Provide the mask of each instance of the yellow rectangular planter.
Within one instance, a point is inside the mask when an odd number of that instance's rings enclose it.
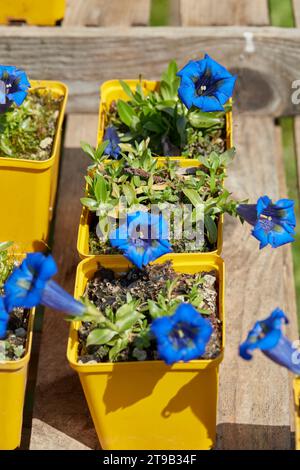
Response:
[[[27,378],[28,365],[30,358],[32,342],[34,319],[34,309],[30,314],[27,342],[26,353],[22,359],[15,361],[7,361],[0,363],[0,450],[12,450],[20,446],[22,426],[24,402]]]
[[[100,102],[99,113],[98,136],[98,144],[102,142],[106,125],[106,116],[110,108],[112,101],[116,101],[120,99],[127,101],[130,99],[123,89],[119,81],[120,80],[110,80],[103,83],[100,88]],[[130,86],[131,91],[135,91],[137,85],[140,83],[145,94],[146,94],[156,89],[160,82],[144,80],[141,81],[132,79],[130,80],[122,80]],[[232,112],[228,112],[226,115],[226,149],[230,149],[233,145],[232,136]],[[183,157],[170,157],[171,160],[177,160],[180,158],[180,163],[184,166],[189,164],[192,160]],[[165,158],[163,155],[159,158]]]
[[[8,24],[11,22],[25,21],[28,25],[45,25],[54,26],[56,23],[64,18],[65,10],[65,0],[49,0],[45,1],[37,0],[0,0],[0,24]]]
[[[295,438],[296,450],[300,450],[300,377],[298,377],[294,379],[294,389],[295,409]]]
[[[31,81],[32,88],[44,87],[64,97],[61,107],[51,157],[44,161],[38,161],[5,157],[0,157],[0,212],[1,216],[0,235],[0,240],[13,240],[15,244],[15,249],[20,253],[31,251],[45,251],[49,230],[49,224],[52,217],[53,206],[55,201],[58,177],[62,131],[62,127],[68,93],[68,89],[63,83],[51,81]]]
[[[87,364],[78,364],[78,339],[77,332],[80,322],[72,322],[68,344],[68,359],[72,368],[78,372],[98,436],[103,449],[108,450],[142,450],[161,449],[167,450],[200,449],[209,449],[214,446],[216,434],[216,418],[218,387],[218,367],[223,357],[225,336],[224,301],[224,262],[219,256],[205,255],[194,255],[193,259],[182,256],[165,255],[160,261],[173,260],[176,272],[194,273],[214,269],[218,272],[219,292],[219,314],[223,324],[223,347],[220,356],[212,360],[198,360],[187,363],[178,363],[170,367],[161,361]],[[99,256],[84,260],[78,265],[76,279],[75,296],[78,298],[83,295],[88,281],[98,269],[99,264],[118,273],[126,271],[131,265],[122,257],[117,255]]]
[[[95,256],[90,254],[89,246],[90,228],[91,212],[87,208],[83,207],[80,220],[77,242],[77,250],[79,255],[81,259],[88,258]],[[223,241],[223,225],[224,217],[225,216],[221,215],[218,225],[218,232],[217,249],[208,254],[215,255],[220,255],[222,251]],[[194,252],[189,253],[185,253],[185,257],[186,256],[191,258],[195,256]],[[173,254],[174,257],[181,256],[178,252]]]

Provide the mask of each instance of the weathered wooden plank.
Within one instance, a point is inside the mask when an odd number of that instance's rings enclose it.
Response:
[[[25,68],[32,78],[60,79],[69,84],[71,93],[69,111],[86,112],[98,112],[98,85],[106,79],[136,77],[141,73],[150,79],[159,78],[163,69],[171,59],[176,58],[180,66],[184,65],[188,60],[202,57],[205,52],[238,73],[239,78],[235,100],[238,110],[272,115],[295,114],[299,113],[300,105],[293,105],[290,98],[292,82],[300,77],[300,29],[268,28],[182,28],[178,27],[154,28],[130,28],[125,30],[120,28],[57,28],[53,34],[53,28],[10,28],[0,27],[0,54],[2,63],[14,63]]]
[[[33,423],[33,432],[31,437],[30,450],[91,450],[90,448],[71,438],[65,434],[42,421],[34,418]]]
[[[295,142],[296,148],[295,146],[297,163],[298,177],[298,191],[300,195],[300,118],[296,116],[294,124],[295,128]]]
[[[144,26],[148,24],[150,16],[151,0],[128,0],[125,2],[120,2],[120,0],[68,0],[66,14],[63,24],[65,26],[136,26]]]
[[[259,252],[257,241],[250,235],[250,227],[228,218],[225,222],[225,238],[224,255],[227,271],[226,317],[227,321],[227,344],[224,361],[221,368],[219,414],[219,448],[226,449],[291,449],[291,430],[289,374],[286,370],[270,362],[258,350],[253,361],[247,362],[238,357],[237,352],[240,342],[245,339],[248,331],[255,321],[268,315],[278,305],[287,312],[291,321],[289,332],[290,338],[297,339],[295,296],[293,288],[290,246],[273,250],[269,247]],[[235,135],[235,143],[238,149],[238,156],[229,171],[228,186],[237,197],[255,201],[260,195],[267,194],[275,200],[283,195],[282,176],[278,169],[278,146],[277,133],[272,119],[268,117],[259,118],[235,116],[237,127]]]
[[[300,0],[293,0],[293,5],[294,17],[295,23],[297,27],[300,27]]]
[[[61,448],[69,449],[73,446],[69,439],[75,439],[78,443],[74,449],[81,445],[94,449],[98,446],[98,442],[78,377],[69,366],[66,357],[66,353],[69,324],[64,319],[64,314],[46,309],[44,318],[42,339],[40,349],[38,374],[33,415],[32,437],[31,441],[34,449],[40,448],[46,445],[48,449]],[[76,248],[76,242],[81,210],[80,198],[84,190],[84,175],[89,162],[81,150],[73,148],[65,150],[63,155],[61,169],[55,225],[53,255],[58,265],[59,273],[56,280],[61,285],[69,292],[73,294],[76,269],[79,260]],[[52,429],[45,444],[40,438],[40,433],[47,433],[47,425],[58,431],[57,433]],[[46,424],[46,429],[41,428],[41,422]]]
[[[183,26],[205,26],[212,25],[221,26],[226,25],[230,26],[235,25],[268,25],[269,23],[268,0],[221,0],[180,0],[181,4],[180,8],[181,12],[181,20]]]
[[[296,290],[294,274],[294,262],[291,247],[289,246],[284,246],[283,249],[285,252],[284,260],[285,262],[282,267],[283,271],[283,277],[284,287],[286,294],[286,313],[293,312],[292,316],[290,318],[289,331],[291,334],[293,339],[297,339],[295,332],[299,331],[299,325],[297,315],[297,303],[295,294]],[[285,171],[282,136],[282,129],[280,125],[276,126],[277,146],[277,152],[275,153],[276,161],[276,167],[279,179],[279,189],[281,197],[288,197],[288,190]],[[290,373],[290,412],[292,417],[294,414],[293,378],[294,377]],[[295,423],[293,419],[291,421],[291,429],[293,433],[295,430]]]
[[[88,114],[69,114],[67,117],[67,125],[64,146],[66,148],[80,148],[80,142],[83,141],[93,145],[97,145],[97,137],[98,115]]]

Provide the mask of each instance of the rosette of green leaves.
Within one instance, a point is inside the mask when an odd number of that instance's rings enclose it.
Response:
[[[178,88],[181,80],[177,75],[178,68],[175,61],[171,61],[166,71],[162,74],[162,78],[155,90],[145,93],[140,83],[133,92],[126,82],[120,81],[122,87],[128,97],[128,101],[122,100],[117,101],[115,110],[109,114],[107,125],[112,125],[116,127],[122,142],[134,143],[149,138],[151,151],[156,155],[177,156],[184,155],[191,158],[202,148],[206,149],[205,153],[215,150],[220,150],[224,145],[224,139],[217,143],[216,132],[221,136],[225,128],[225,113],[221,112],[215,113],[206,113],[194,108],[189,112],[178,97]]]

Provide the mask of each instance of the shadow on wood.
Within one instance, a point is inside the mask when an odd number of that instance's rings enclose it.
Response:
[[[289,426],[279,426],[257,425],[233,423],[222,423],[217,426],[217,441],[216,450],[290,450],[294,448],[294,438]]]
[[[66,357],[66,353],[69,324],[64,319],[63,313],[45,309],[42,338],[40,351],[36,397],[33,416],[32,441],[35,442],[35,436],[39,431],[37,424],[40,420],[82,443],[90,447],[95,448],[98,442],[77,375],[70,369]],[[65,149],[62,160],[55,222],[53,255],[58,265],[58,274],[55,280],[70,293],[73,294],[76,269],[79,259],[76,248],[77,233],[81,210],[80,198],[84,191],[84,175],[89,162],[80,149]],[[50,441],[47,448],[51,448]]]

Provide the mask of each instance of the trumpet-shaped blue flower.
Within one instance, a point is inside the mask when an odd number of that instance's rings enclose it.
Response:
[[[0,297],[0,339],[5,337],[7,328],[8,318],[9,320],[9,315],[5,307],[4,301],[2,297]]]
[[[46,256],[41,253],[30,253],[23,261],[20,266],[14,270],[7,280],[4,286],[4,291],[5,295],[4,300],[6,308],[9,312],[15,307],[32,308],[40,304],[54,309],[59,310],[71,315],[82,315],[85,311],[85,305],[76,300],[56,283],[51,278],[57,273],[57,267],[52,255]]]
[[[264,354],[274,362],[288,369],[296,374],[300,374],[300,364],[297,352],[290,341],[282,332],[282,325],[288,323],[288,320],[283,311],[278,308],[273,311],[269,317],[262,321],[257,322],[249,333],[245,342],[241,344],[239,350],[240,356],[246,360],[252,360],[252,351],[259,348]]]
[[[223,105],[231,98],[237,77],[232,75],[229,71],[206,54],[203,60],[195,61],[191,61],[176,74],[182,79],[178,91],[179,96],[181,100],[189,110],[193,105],[205,112],[224,111]]]
[[[119,226],[116,230],[112,231],[109,237],[112,246],[121,250],[126,258],[127,258],[140,269],[161,256],[172,251],[168,238],[168,226],[162,215],[148,213],[139,211],[132,214],[127,214],[126,221]]]
[[[120,155],[121,151],[121,149],[119,145],[120,141],[116,128],[114,126],[110,126],[106,128],[106,129],[104,137],[104,141],[108,141],[108,143],[104,151],[104,154],[109,156],[115,159],[118,159]]]
[[[245,220],[255,228],[252,231],[253,236],[260,241],[260,250],[269,244],[274,248],[294,241],[296,221],[294,209],[294,201],[289,199],[280,199],[274,205],[268,196],[264,196],[258,199],[257,204],[240,204],[237,208],[238,214]]]
[[[157,340],[159,355],[166,363],[170,365],[179,361],[187,362],[193,359],[200,358],[204,353],[208,342],[211,336],[213,329],[209,320],[204,319],[198,311],[190,304],[184,303],[180,305],[172,316],[166,316],[155,319],[151,326],[151,330]]]
[[[0,112],[6,112],[13,102],[18,106],[20,106],[26,98],[30,84],[27,77],[25,72],[13,66],[8,66],[0,65]]]

